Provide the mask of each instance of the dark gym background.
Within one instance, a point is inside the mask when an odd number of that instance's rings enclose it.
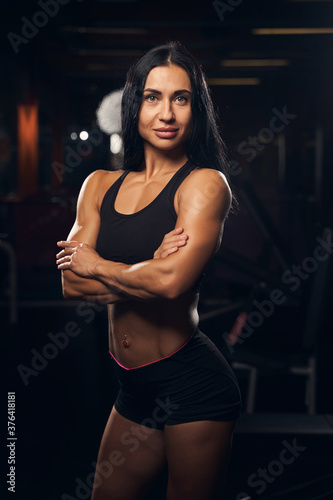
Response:
[[[1,405],[4,417],[7,392],[16,391],[16,494],[5,489],[8,498],[43,500],[90,498],[91,481],[101,436],[117,390],[108,350],[105,308],[62,299],[60,275],[55,265],[56,241],[66,238],[74,220],[77,194],[85,176],[97,169],[113,169],[117,156],[110,151],[110,136],[99,129],[95,113],[104,96],[122,88],[129,65],[151,47],[173,39],[183,42],[203,66],[219,116],[221,132],[228,147],[230,178],[240,205],[227,219],[222,247],[211,264],[200,295],[200,328],[217,344],[234,368],[243,392],[244,412],[236,430],[224,499],[333,499],[332,450],[333,419],[332,384],[332,237],[333,217],[332,186],[333,52],[333,1],[297,0],[264,1],[256,0],[195,1],[103,0],[13,0],[1,5],[0,140],[0,271],[1,338],[5,385]],[[155,486],[149,498],[164,499],[165,473]],[[4,446],[5,460],[1,469],[3,484],[7,481],[9,449]],[[9,437],[5,422],[2,437]]]

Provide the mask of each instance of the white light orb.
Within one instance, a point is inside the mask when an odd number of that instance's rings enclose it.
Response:
[[[80,135],[80,139],[84,141],[88,139],[89,135],[87,131],[83,130],[82,132],[81,130],[79,137]]]
[[[121,132],[121,103],[123,91],[123,88],[122,88],[115,91],[113,91],[104,97],[98,108],[96,112],[97,119],[97,123],[100,129],[107,134],[111,135],[112,134]]]
[[[119,154],[122,149],[123,142],[121,137],[119,134],[115,133],[110,136],[110,149],[113,154]]]

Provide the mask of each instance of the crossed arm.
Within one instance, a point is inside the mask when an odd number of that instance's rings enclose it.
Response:
[[[153,259],[132,265],[109,261],[101,258],[95,250],[100,220],[97,206],[98,194],[98,172],[86,180],[81,190],[78,202],[77,218],[67,240],[57,244],[64,249],[57,254],[57,266],[62,270],[64,295],[66,298],[78,296],[88,298],[99,296],[100,301],[113,302],[129,299],[152,300],[158,298],[175,299],[193,286],[221,244],[224,221],[230,208],[231,196],[229,187],[224,177],[220,172],[210,169],[196,169],[186,178],[179,190],[177,228],[184,228],[189,242],[178,251],[173,250],[176,236],[174,231],[168,234],[169,242],[165,242],[155,254]]]

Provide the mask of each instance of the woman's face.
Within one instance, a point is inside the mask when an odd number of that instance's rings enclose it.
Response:
[[[179,148],[181,152],[185,150],[185,143],[190,134],[192,126],[191,97],[192,88],[188,74],[183,68],[175,65],[169,66],[159,66],[152,69],[147,77],[143,93],[142,104],[139,112],[138,129],[140,135],[146,144],[148,143],[155,148],[166,151]]]

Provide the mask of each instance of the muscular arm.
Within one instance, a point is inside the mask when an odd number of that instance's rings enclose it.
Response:
[[[100,202],[99,195],[100,190],[98,188],[103,178],[107,173],[101,170],[92,173],[86,179],[83,184],[78,198],[77,207],[76,219],[72,228],[68,236],[67,240],[74,240],[80,243],[86,243],[95,249],[100,225],[100,216],[98,206]],[[61,270],[63,294],[65,298],[82,298],[88,300],[96,300],[103,303],[109,303],[127,300],[129,297],[124,293],[116,293],[111,290],[109,286],[96,278],[84,278],[76,274],[70,269]]]
[[[92,269],[92,276],[121,293],[137,298],[145,300],[158,297],[173,299],[190,289],[196,282],[221,244],[224,221],[230,208],[231,194],[229,187],[224,177],[220,172],[210,169],[200,169],[193,172],[184,182],[179,199],[179,209],[176,227],[182,226],[188,236],[188,244],[166,259],[159,259],[149,260],[133,265],[112,262],[100,259],[95,263]]]
[[[76,248],[83,244],[90,249],[90,253],[93,253],[95,259],[100,257],[95,251],[98,234],[100,226],[100,218],[99,209],[104,191],[103,187],[103,181],[107,175],[113,175],[113,173],[102,171],[96,171],[86,179],[81,189],[78,200],[76,220],[66,242],[58,242],[58,246],[65,248],[57,254],[57,264],[61,260],[65,259],[74,252]],[[104,282],[97,276],[88,275],[82,276],[74,270],[68,266],[57,266],[61,269],[62,275],[62,282],[63,294],[65,298],[79,298],[91,301],[96,301],[100,303],[107,304],[133,299],[141,299],[144,297],[131,294],[108,282]],[[160,246],[154,253],[154,259],[164,259],[173,253],[177,252],[180,247],[186,245],[187,236],[183,231],[183,227],[178,227],[165,235]],[[146,298],[153,300],[158,297],[153,294],[147,294]],[[107,178],[107,186],[110,182],[110,178]]]

